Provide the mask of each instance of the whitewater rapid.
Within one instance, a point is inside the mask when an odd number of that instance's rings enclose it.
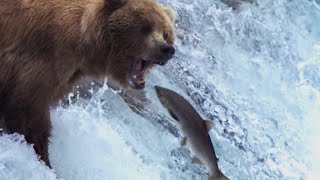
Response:
[[[97,91],[93,91],[93,98],[77,102],[67,107],[57,106],[50,111],[54,129],[49,150],[54,171],[49,169],[38,161],[35,153],[20,135],[0,135],[0,180],[23,180],[28,179],[41,180],[45,179],[86,180],[158,179],[171,180],[183,179],[190,180],[207,178],[206,170],[202,167],[191,164],[192,156],[188,150],[180,147],[181,134],[173,124],[170,116],[157,100],[153,86],[158,85],[173,89],[187,98],[197,109],[204,118],[212,120],[217,126],[210,134],[219,158],[219,166],[222,172],[231,179],[243,180],[248,179],[293,179],[320,179],[320,132],[318,131],[320,114],[320,25],[320,5],[315,0],[270,0],[258,1],[258,6],[244,3],[238,11],[233,11],[219,1],[207,0],[160,0],[161,3],[174,7],[177,11],[177,54],[165,67],[159,67],[151,74],[146,86],[144,108],[134,112],[117,92],[105,86]]]

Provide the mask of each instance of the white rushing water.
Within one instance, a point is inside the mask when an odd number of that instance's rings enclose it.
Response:
[[[143,179],[189,180],[198,179],[206,179],[207,173],[203,167],[191,164],[192,154],[187,150],[179,146],[181,135],[172,123],[172,119],[156,98],[153,86],[160,85],[174,90],[185,96],[194,105],[204,118],[212,120],[216,125],[216,129],[210,132],[219,161],[219,168],[231,179],[320,179],[320,132],[318,128],[320,124],[320,25],[320,4],[313,0],[270,0],[258,1],[258,6],[244,3],[238,11],[233,11],[219,1],[209,0],[162,0],[159,2],[172,6],[178,11],[177,22],[177,52],[175,57],[166,67],[159,67],[151,74],[145,91],[148,102],[144,104],[144,110],[134,113],[118,94],[105,87],[94,93],[91,100],[83,102],[78,102],[65,108],[59,106],[53,109],[51,115],[54,127],[50,148],[50,158],[54,171],[49,169],[39,162],[30,145],[26,144],[20,135],[0,135],[0,180],[51,179],[61,178],[66,180]]]

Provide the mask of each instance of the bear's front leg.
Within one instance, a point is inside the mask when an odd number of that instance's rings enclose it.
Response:
[[[34,149],[35,151],[45,163],[48,167],[52,168],[51,167],[48,154],[48,149],[49,139],[51,132],[51,124],[49,112],[49,107],[45,108],[46,107],[25,106],[23,107],[6,109],[5,116],[6,125],[8,129],[9,133],[15,133],[24,134],[26,141],[30,144],[34,144]]]

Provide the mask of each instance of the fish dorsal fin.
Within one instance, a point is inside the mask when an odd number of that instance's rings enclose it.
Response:
[[[196,164],[203,165],[203,164],[200,159],[199,159],[196,157],[193,158],[191,163],[194,164]]]
[[[210,130],[214,128],[214,123],[213,122],[208,120],[204,120],[205,128],[206,126],[207,130],[208,134]]]

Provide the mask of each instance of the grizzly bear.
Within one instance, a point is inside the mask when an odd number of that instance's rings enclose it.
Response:
[[[154,0],[0,0],[0,112],[3,116],[9,133],[19,133],[24,135],[28,143],[33,144],[35,151],[46,164],[51,168],[48,156],[48,146],[51,129],[50,115],[49,111],[52,104],[65,96],[76,81],[85,76],[97,78],[107,77],[117,83],[125,89],[143,89],[145,84],[145,77],[156,64],[163,65],[171,59],[175,52],[173,45],[175,38],[174,28],[175,12],[170,8],[162,6]]]

